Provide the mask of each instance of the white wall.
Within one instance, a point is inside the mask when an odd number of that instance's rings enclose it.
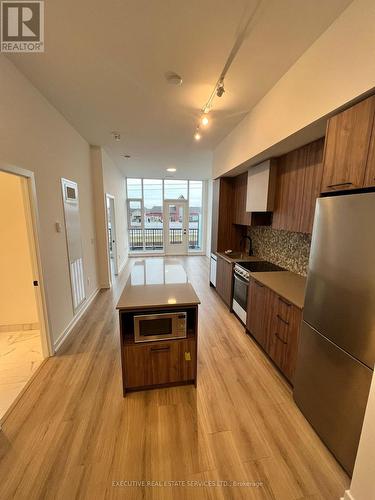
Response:
[[[60,178],[64,177],[77,182],[79,187],[83,254],[86,277],[86,291],[88,298],[97,288],[98,284],[96,268],[95,229],[93,210],[93,194],[89,145],[39,92],[30,83],[5,56],[0,55],[0,163],[12,164],[35,172],[40,222],[40,238],[43,270],[45,281],[50,324],[53,339],[55,343],[73,319],[73,313],[65,232],[57,233],[55,229],[55,222],[63,222],[64,218]]]
[[[245,162],[255,158],[263,152],[342,106],[375,86],[375,2],[371,0],[354,0],[329,28],[315,42],[227,137],[215,148],[213,160],[213,178],[217,177]]]
[[[375,500],[375,374],[373,377],[362,430],[360,441],[351,483],[350,489],[344,497],[348,500]]]
[[[115,208],[117,247],[117,262],[119,273],[127,262],[128,252],[127,219],[125,178],[102,147],[95,146],[91,146],[91,158],[94,183],[95,203],[95,214],[97,229],[97,242],[98,260],[99,282],[101,287],[106,288],[110,287],[111,280],[110,279],[109,254],[107,232],[106,205],[106,194],[110,194],[115,197]]]
[[[104,149],[102,149],[102,162],[103,170],[104,190],[105,194],[110,194],[115,197],[115,214],[117,246],[117,263],[119,272],[121,271],[127,261],[128,253],[128,240],[127,221],[126,186],[125,176],[120,171],[108,155]]]

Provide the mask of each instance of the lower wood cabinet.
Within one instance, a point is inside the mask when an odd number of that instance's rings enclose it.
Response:
[[[143,343],[125,345],[123,349],[125,385],[127,389],[139,388],[195,380],[196,374],[196,339],[183,339],[181,340]]]
[[[218,255],[217,258],[216,284],[216,291],[227,305],[230,309],[232,305],[233,275],[233,264]]]
[[[296,363],[298,348],[299,332],[302,319],[302,311],[271,290],[255,280],[251,278],[249,288],[247,318],[247,329],[263,348],[289,381],[293,383],[294,374]]]
[[[270,290],[255,280],[251,279],[249,284],[248,299],[247,324],[247,328],[262,347],[265,348],[267,343],[267,312],[269,308]]]

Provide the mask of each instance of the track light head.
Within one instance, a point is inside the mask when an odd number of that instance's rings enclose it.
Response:
[[[221,98],[224,93],[225,92],[224,83],[223,81],[220,81],[218,85],[216,91],[216,95]]]

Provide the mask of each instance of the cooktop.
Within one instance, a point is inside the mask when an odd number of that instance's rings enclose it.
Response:
[[[265,261],[257,261],[253,262],[243,262],[237,263],[235,264],[251,272],[264,272],[281,271],[285,271],[285,269],[272,263]]]

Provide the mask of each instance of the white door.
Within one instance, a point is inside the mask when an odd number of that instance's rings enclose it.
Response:
[[[185,200],[164,200],[164,231],[165,253],[167,255],[186,255],[188,252],[188,242],[189,238],[188,229],[188,202]]]
[[[106,194],[107,216],[107,223],[108,245],[108,256],[109,260],[110,272],[111,277],[118,275],[118,267],[117,244],[116,228],[115,207],[115,200],[113,196],[109,194]]]
[[[62,179],[62,185],[64,209],[66,234],[70,273],[73,308],[75,312],[86,299],[84,272],[80,220],[78,194],[78,187],[77,183],[66,179]]]

